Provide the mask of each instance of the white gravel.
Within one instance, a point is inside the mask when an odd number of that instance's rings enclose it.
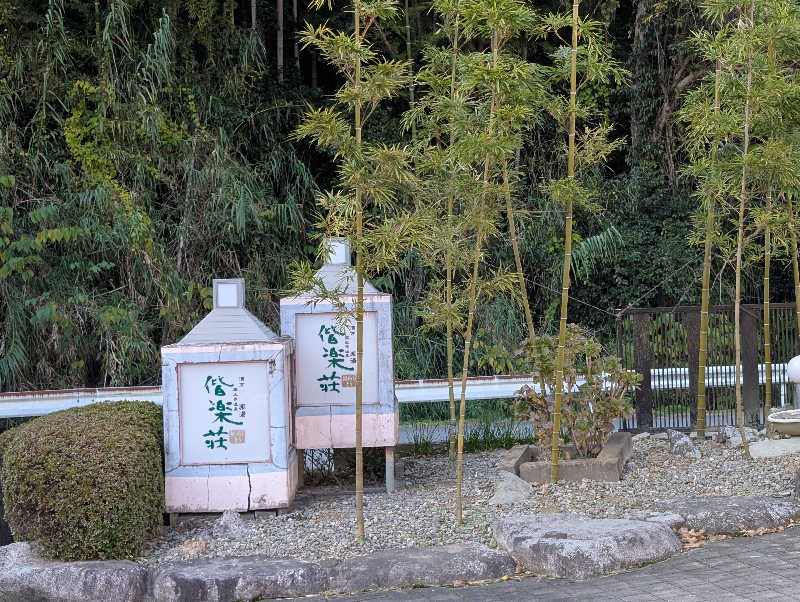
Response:
[[[795,474],[800,465],[800,454],[746,461],[741,450],[728,448],[709,441],[701,443],[702,459],[696,460],[670,454],[668,441],[651,438],[634,442],[634,454],[619,483],[584,482],[534,485],[530,499],[510,506],[490,507],[486,502],[493,495],[497,465],[505,450],[465,455],[464,468],[464,526],[455,526],[455,469],[446,457],[406,458],[405,478],[406,488],[396,493],[365,493],[365,526],[367,541],[360,545],[355,542],[355,513],[353,495],[316,495],[300,492],[289,514],[245,520],[245,528],[233,532],[215,527],[213,518],[196,518],[167,529],[162,537],[154,541],[141,562],[152,565],[167,561],[206,557],[263,554],[273,558],[290,558],[317,560],[363,555],[375,550],[474,541],[494,545],[490,533],[492,522],[501,515],[528,512],[550,512],[567,511],[593,517],[622,517],[631,511],[648,509],[655,500],[673,497],[747,495],[791,495]]]

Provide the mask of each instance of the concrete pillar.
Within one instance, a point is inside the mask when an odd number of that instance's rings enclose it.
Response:
[[[394,492],[396,489],[394,469],[395,467],[395,457],[394,453],[395,451],[394,447],[385,447],[385,476],[387,492]]]

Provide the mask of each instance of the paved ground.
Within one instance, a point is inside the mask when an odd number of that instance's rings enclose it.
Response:
[[[568,600],[605,601],[733,601],[800,600],[800,587],[797,576],[800,559],[800,527],[779,533],[749,538],[738,538],[710,543],[701,548],[689,551],[666,561],[624,573],[577,582],[530,578],[487,585],[452,588],[424,588],[327,598],[331,600],[396,601],[421,601],[510,602],[531,600],[542,601]]]

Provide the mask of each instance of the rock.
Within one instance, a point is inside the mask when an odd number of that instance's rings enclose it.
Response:
[[[225,510],[220,517],[220,518],[215,521],[212,528],[215,533],[224,536],[234,535],[247,529],[247,526],[242,519],[239,512],[231,510]]]
[[[329,561],[331,565],[323,561],[323,567],[327,567],[330,580],[330,589],[352,592],[367,589],[409,586],[417,584],[430,585],[440,585],[451,584],[456,581],[473,581],[498,578],[514,572],[515,564],[507,554],[476,543],[471,542],[424,548],[379,551],[368,556],[352,558],[341,561]]]
[[[531,460],[533,451],[530,446],[521,444],[512,447],[503,457],[498,465],[498,471],[511,473],[515,475],[519,475],[519,466],[523,463]]]
[[[730,497],[709,497],[677,498],[658,501],[653,504],[653,510],[678,514],[683,517],[687,528],[697,530],[703,529],[707,535],[728,534],[737,534],[744,530],[755,530],[763,528],[773,528],[789,524],[792,520],[800,518],[800,505],[790,500],[764,496],[734,496]]]
[[[651,434],[648,432],[644,432],[636,434],[632,437],[632,441],[634,442],[644,440],[650,438]]]
[[[764,440],[755,442],[750,445],[750,450],[751,456],[755,458],[768,457],[777,457],[800,452],[800,437],[794,437],[794,438],[774,440]]]
[[[699,459],[701,458],[701,452],[695,443],[685,434],[681,432],[673,430],[667,430],[667,435],[670,442],[670,450],[672,454]]]
[[[636,511],[625,516],[626,519],[660,523],[665,525],[674,531],[684,526],[685,526],[685,520],[681,515],[673,513],[642,511]]]
[[[328,574],[318,564],[295,560],[273,560],[265,556],[251,556],[235,558],[213,558],[165,565],[153,573],[153,599],[157,602],[228,602],[266,598],[301,596],[322,592],[328,589]]]
[[[31,545],[25,542],[19,542],[0,547],[0,600],[19,602],[104,602],[111,600],[122,602],[139,602],[146,597],[148,586],[148,574],[144,567],[129,561],[93,561],[65,562],[43,559]]]
[[[655,433],[651,436],[655,439],[660,440],[664,440],[668,439],[668,436],[666,432],[658,432],[660,433]]]
[[[525,500],[531,495],[532,489],[531,485],[516,475],[506,471],[500,471],[498,475],[495,493],[487,502],[494,505],[509,504]]]
[[[742,445],[742,438],[738,427],[728,425],[719,428],[717,441],[726,443],[730,447],[738,447]],[[744,428],[748,442],[755,442],[759,440],[758,432],[754,429],[749,427]]]
[[[554,577],[568,577],[574,579],[581,579],[664,559],[681,550],[681,542],[670,528],[662,522],[656,522],[616,519],[590,519],[568,514],[531,514],[505,517],[495,522],[493,531],[500,548],[509,551],[513,558],[524,567],[536,573]]]

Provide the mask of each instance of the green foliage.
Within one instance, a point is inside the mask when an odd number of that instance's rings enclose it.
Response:
[[[134,558],[140,554],[143,544],[155,535],[161,524],[164,500],[163,483],[163,441],[161,407],[149,402],[128,402],[102,403],[61,411],[35,419],[0,435],[0,449],[3,455],[2,480],[6,518],[17,540],[38,540],[49,556],[62,560],[81,560]]]
[[[617,357],[605,354],[601,344],[590,337],[576,325],[568,325],[564,348],[564,396],[562,408],[562,427],[569,439],[575,446],[580,456],[593,457],[599,453],[614,427],[612,420],[628,416],[632,408],[630,398],[631,391],[641,380],[642,376],[625,369]],[[545,391],[536,391],[527,385],[521,389],[513,405],[516,415],[521,419],[528,419],[533,422],[537,440],[551,442],[553,429],[551,392],[555,390],[557,337],[539,337],[535,343],[527,348],[527,358],[538,382],[545,383]]]
[[[208,309],[211,278],[241,276],[248,279],[248,306],[277,329],[279,292],[288,281],[287,263],[309,255],[308,233],[314,208],[315,183],[300,149],[286,140],[311,92],[300,88],[288,91],[274,87],[264,45],[258,34],[231,22],[236,2],[214,3],[206,0],[78,2],[55,0],[35,4],[14,0],[0,6],[0,119],[5,125],[0,164],[0,390],[156,383],[161,378],[157,348],[182,336]]]

